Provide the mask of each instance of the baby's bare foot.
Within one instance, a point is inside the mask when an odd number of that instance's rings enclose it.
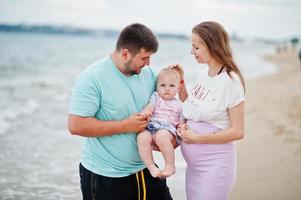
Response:
[[[161,173],[162,176],[164,177],[168,177],[174,174],[175,172],[175,166],[170,165],[166,165],[164,169]]]
[[[154,178],[161,177],[161,170],[155,166],[150,168],[149,169],[149,170],[151,174]]]

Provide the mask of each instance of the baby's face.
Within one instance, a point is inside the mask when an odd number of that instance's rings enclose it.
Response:
[[[160,97],[164,99],[165,100],[170,100],[174,98],[177,93],[179,89],[179,80],[175,77],[169,74],[163,74],[158,78],[157,87],[157,91]]]

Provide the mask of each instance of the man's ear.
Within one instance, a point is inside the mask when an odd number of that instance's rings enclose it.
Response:
[[[127,61],[130,57],[130,53],[129,53],[128,49],[122,49],[121,52],[121,56],[123,60],[123,61]]]

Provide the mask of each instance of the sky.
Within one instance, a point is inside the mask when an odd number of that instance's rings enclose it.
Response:
[[[243,37],[262,37],[272,39],[301,36],[301,0],[146,0],[85,0],[0,0],[0,23],[19,23],[36,24],[65,25],[89,28],[110,28],[118,30],[131,23],[138,22],[142,23],[148,26],[153,30],[157,32],[178,33],[189,34],[192,27],[202,21],[213,20],[222,24],[230,34],[236,34]]]

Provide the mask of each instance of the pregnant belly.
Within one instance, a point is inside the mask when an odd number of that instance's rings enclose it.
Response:
[[[228,156],[233,157],[235,150],[235,144],[236,143],[232,142],[221,144],[187,144],[183,142],[181,144],[181,149],[183,156],[186,161],[188,165],[195,165],[201,162],[217,159],[223,159]],[[196,134],[206,134],[211,133],[222,130],[208,123],[204,122],[197,122],[189,120],[187,123],[188,127],[193,130]]]

